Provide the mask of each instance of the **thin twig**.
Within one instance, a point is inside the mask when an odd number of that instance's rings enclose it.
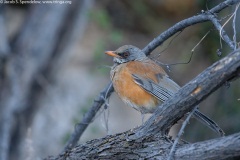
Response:
[[[236,23],[237,11],[240,5],[240,3],[238,3],[238,6],[237,4],[236,8],[234,12],[234,16],[232,24],[233,28],[233,38],[234,46],[235,48],[233,49],[237,49],[237,44],[236,33],[237,35],[236,30]]]
[[[101,108],[102,104],[104,104],[106,99],[109,98],[109,97],[113,91],[113,87],[111,81],[104,89],[96,99],[93,104],[91,108],[85,115],[81,123],[77,124],[75,128],[75,130],[72,134],[64,149],[64,151],[68,150],[75,146],[77,143],[79,139],[85,130],[91,122],[92,120],[95,116],[99,109]]]
[[[168,64],[165,64],[169,66],[172,65],[187,64],[189,64],[191,61],[195,50],[199,45],[206,37],[210,32],[212,30],[209,30],[200,40],[193,48],[191,51],[191,54],[188,60],[188,61],[184,62],[180,62]]]
[[[206,37],[210,32],[210,29],[200,40],[194,47],[191,51],[192,52],[196,51],[195,50],[199,45]]]
[[[215,27],[220,33],[221,38],[225,41],[232,50],[234,50],[234,45],[230,38],[229,37],[226,33],[222,26],[221,25],[216,17],[209,12],[206,14],[209,16],[207,16],[212,23],[213,23]]]
[[[186,127],[189,122],[190,119],[194,113],[197,108],[196,106],[190,113],[185,120],[182,125],[181,128],[178,133],[171,148],[168,159],[166,160],[172,160],[173,156],[174,155],[176,150],[176,146],[178,143],[180,138],[184,132],[185,127]]]
[[[214,7],[210,10],[212,14],[213,13],[218,13],[224,9],[232,5],[234,5],[240,1],[238,0],[227,0]]]
[[[143,50],[143,52],[147,55],[149,55],[153,50],[159,46],[165,41],[173,35],[178,32],[183,30],[183,29],[198,23],[205,22],[210,20],[208,16],[203,12],[204,13],[199,14],[199,15],[188,18],[177,23],[173,26],[167,30],[165,31],[149,43]],[[209,13],[214,14],[212,13],[217,13],[229,6],[232,5],[233,5],[240,1],[238,0],[228,0],[221,3],[215,7],[208,11]]]
[[[175,39],[176,38],[183,32],[181,31],[177,33],[176,33],[167,45],[164,49],[154,56],[150,58],[153,59],[153,60],[159,57],[160,57],[161,53],[162,53],[167,50]]]
[[[220,32],[220,35],[223,40],[222,34],[222,31],[223,29],[228,23],[232,18],[234,15],[233,13],[222,26],[219,32]]]
[[[184,29],[192,25],[199,23],[208,21],[208,18],[202,14],[199,15],[195,16],[194,16],[181,21],[177,23],[173,26],[171,27],[167,30],[162,33],[157,37],[153,40],[144,48],[141,50],[147,55],[149,55],[153,50],[159,46],[165,41],[176,33],[183,30]]]

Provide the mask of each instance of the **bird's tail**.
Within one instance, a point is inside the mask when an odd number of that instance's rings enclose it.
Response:
[[[195,118],[202,123],[206,125],[211,129],[217,133],[221,136],[224,136],[225,133],[224,132],[215,122],[202,113],[197,109],[198,110],[195,110],[194,114],[194,118]]]

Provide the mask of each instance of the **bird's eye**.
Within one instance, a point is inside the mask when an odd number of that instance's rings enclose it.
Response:
[[[129,56],[129,52],[124,52],[122,55],[122,57],[127,58]]]

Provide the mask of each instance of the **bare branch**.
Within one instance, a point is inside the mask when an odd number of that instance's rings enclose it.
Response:
[[[232,22],[233,30],[233,37],[234,45],[234,49],[237,49],[237,41],[236,34],[237,36],[236,27],[236,22],[237,12],[239,8],[240,4],[240,3],[238,3],[235,10],[233,14],[234,14],[234,17]]]
[[[179,22],[167,30],[165,31],[148,44],[143,50],[143,52],[147,55],[149,55],[153,50],[159,46],[165,41],[176,33],[192,25],[211,20],[210,17],[205,14],[205,12],[202,13],[196,16],[194,16]],[[238,0],[227,0],[208,11],[210,13],[217,13],[229,6],[232,5],[233,5],[240,1]],[[230,47],[232,48],[231,45]]]
[[[101,107],[106,101],[106,99],[108,99],[113,91],[113,87],[111,81],[100,94],[101,95],[97,96],[91,108],[86,114],[83,119],[82,122],[76,125],[75,130],[72,134],[69,140],[66,145],[64,150],[68,150],[76,145],[79,139],[85,130],[92,121],[92,120],[95,116],[98,111]]]
[[[179,160],[194,159],[199,159],[203,160],[216,159],[221,160],[230,159],[234,159],[234,156],[237,160],[240,156],[240,133],[237,133],[232,135],[220,138],[210,140],[182,146],[178,148],[174,157],[174,158]]]
[[[193,109],[184,121],[175,139],[170,151],[168,158],[168,160],[171,160],[172,159],[174,154],[175,154],[176,148],[177,143],[178,145],[179,139],[182,135],[183,135],[185,127],[186,127],[190,120],[190,119],[196,110],[197,108],[196,106],[195,109]]]
[[[234,46],[234,42],[232,41],[231,40],[228,35],[227,35],[225,31],[219,22],[214,15],[210,14],[208,14],[208,17],[210,21],[214,24],[215,28],[219,31],[220,35],[220,36],[229,46],[233,51],[235,48]]]
[[[234,5],[239,2],[240,2],[239,0],[227,0],[214,7],[209,11],[212,13],[218,13],[224,9],[232,5]]]
[[[173,142],[167,138],[169,137],[161,136],[157,137],[145,138],[134,141],[128,141],[126,138],[127,134],[131,134],[130,131],[115,135],[110,135],[103,138],[91,140],[84,144],[78,146],[71,150],[60,155],[56,157],[49,157],[44,160],[55,160],[78,159],[167,159],[169,154],[172,143]],[[178,160],[195,159],[207,160],[212,159],[225,160],[223,159],[240,157],[240,132],[235,134],[202,142],[199,142],[191,144],[179,144],[177,148],[176,153],[173,158]]]

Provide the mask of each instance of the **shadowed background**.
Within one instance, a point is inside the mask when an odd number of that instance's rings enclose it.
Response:
[[[18,47],[22,52],[20,59],[26,59],[29,63],[32,59],[28,54],[25,58],[25,48],[31,47],[34,41],[45,41],[46,44],[60,40],[55,47],[51,51],[52,58],[48,59],[49,63],[42,65],[44,69],[38,72],[34,77],[25,101],[18,101],[30,107],[16,108],[13,115],[16,124],[24,117],[30,117],[18,126],[13,125],[10,141],[10,160],[18,157],[22,159],[31,158],[35,159],[58,154],[63,148],[70,135],[74,129],[74,125],[79,122],[92,104],[94,99],[110,80],[109,73],[112,59],[104,54],[104,50],[115,50],[119,47],[126,44],[134,45],[142,49],[155,37],[179,21],[192,16],[215,5],[211,2],[186,0],[182,1],[174,0],[163,1],[149,0],[130,1],[126,0],[112,1],[108,0],[80,2],[72,0],[70,4],[63,4],[41,5],[47,8],[54,6],[56,10],[63,8],[72,8],[71,12],[67,10],[56,14],[55,17],[49,17],[50,13],[43,16],[41,12],[36,12],[38,5],[6,5],[2,4],[0,13],[2,19],[0,27],[5,26],[0,34],[6,34],[10,49],[5,56],[1,50],[1,56],[6,58],[1,58],[1,82],[4,82],[4,75],[9,72],[4,66],[6,60],[10,59],[19,53]],[[227,135],[240,130],[239,108],[240,100],[240,85],[237,80],[219,89],[200,104],[200,110],[217,122]],[[128,130],[141,124],[141,118],[140,113],[125,105],[114,93],[110,99],[108,110],[102,110],[87,129],[80,141],[81,142]],[[216,51],[221,48],[220,44],[219,33],[213,30],[195,50],[191,61],[187,64],[169,65],[169,75],[182,86],[210,65],[220,58]],[[200,40],[213,26],[208,22],[187,28],[177,36],[173,37],[155,50],[151,56],[156,56],[161,63],[169,64],[188,61],[192,50]],[[49,31],[64,15],[66,20],[56,35],[55,39],[51,41],[51,37],[45,37],[41,40],[39,36],[27,35],[30,39],[22,43],[18,41],[23,31],[27,32],[26,26],[30,17],[36,21],[45,23],[37,31]],[[206,127],[192,119],[184,134],[184,140],[191,142],[213,138],[218,136]],[[27,74],[19,74],[23,77],[22,82],[32,72],[31,65],[36,65],[34,61],[23,67],[19,59],[19,66],[13,68],[17,72],[22,69]],[[33,50],[29,51],[35,59],[41,53],[36,46]],[[229,48],[223,43],[222,56],[229,52]],[[226,29],[231,36],[232,24],[226,25]],[[1,105],[1,116],[8,111]],[[227,15],[233,10],[225,10],[220,14]],[[1,89],[5,89],[5,83],[1,83]],[[18,75],[11,80],[18,79]],[[40,26],[30,26],[34,28]],[[237,36],[239,37],[239,27]],[[19,85],[23,84],[20,80]],[[214,1],[218,3],[222,1]]]

